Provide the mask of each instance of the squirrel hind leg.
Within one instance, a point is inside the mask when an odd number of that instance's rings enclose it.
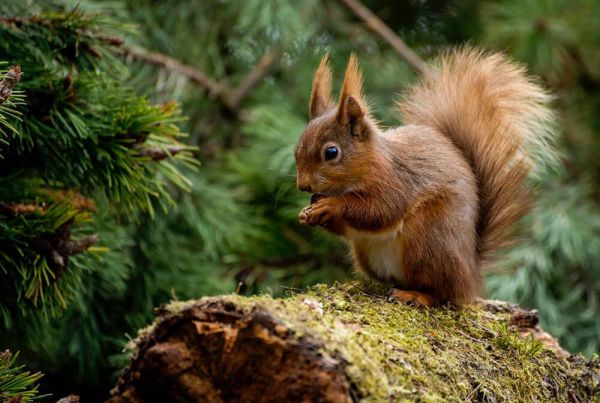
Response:
[[[420,291],[410,290],[403,290],[395,288],[391,288],[388,294],[388,301],[393,302],[400,302],[408,305],[414,307],[431,307],[437,305],[440,301],[435,297],[431,294]]]

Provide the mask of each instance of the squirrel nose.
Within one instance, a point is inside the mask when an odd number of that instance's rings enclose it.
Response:
[[[305,192],[311,192],[312,190],[311,185],[307,182],[302,182],[298,181],[297,185],[299,190]]]

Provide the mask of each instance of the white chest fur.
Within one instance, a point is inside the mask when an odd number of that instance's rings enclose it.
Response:
[[[401,235],[402,223],[388,230],[375,233],[351,229],[347,229],[344,237],[352,244],[356,251],[362,254],[366,260],[370,270],[376,274],[378,278],[383,279],[402,282],[403,278],[402,261],[403,263],[403,244]]]

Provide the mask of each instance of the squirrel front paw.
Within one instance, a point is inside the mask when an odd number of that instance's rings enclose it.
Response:
[[[299,215],[299,220],[300,224],[305,225],[309,225],[308,218],[311,212],[311,207],[310,205],[303,208]]]
[[[328,198],[323,198],[310,205],[303,208],[299,215],[300,224],[312,226],[321,226],[334,232],[338,232],[343,214],[343,205],[335,197],[326,197]]]

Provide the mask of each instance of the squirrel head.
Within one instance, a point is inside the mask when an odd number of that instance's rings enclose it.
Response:
[[[356,56],[352,54],[349,59],[338,105],[334,104],[331,97],[331,81],[332,77],[327,54],[322,58],[313,80],[309,109],[310,121],[301,136],[295,151],[297,174],[297,185],[299,190],[328,195],[338,195],[354,189],[360,183],[371,167],[369,162],[376,157],[373,145],[379,130],[375,122],[370,118],[368,107],[362,95],[362,76]]]

